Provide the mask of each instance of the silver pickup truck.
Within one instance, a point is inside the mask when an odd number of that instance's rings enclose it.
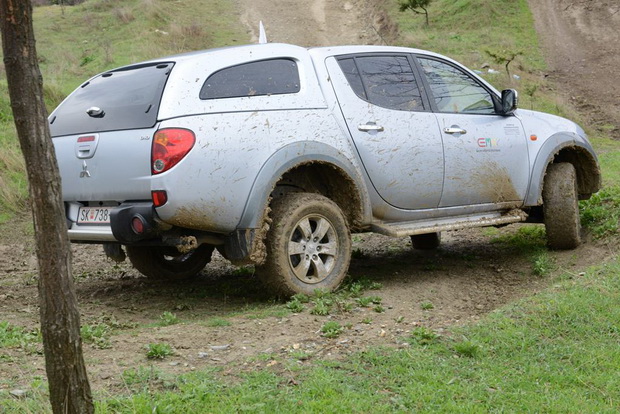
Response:
[[[598,160],[581,127],[557,116],[517,108],[517,92],[511,89],[498,92],[486,81],[453,60],[427,51],[400,47],[346,46],[308,49],[286,44],[259,44],[202,51],[135,64],[99,74],[78,87],[48,118],[60,167],[69,236],[74,243],[101,243],[109,257],[123,261],[126,252],[134,267],[150,278],[182,279],[198,274],[210,260],[214,248],[235,264],[255,264],[257,274],[275,291],[284,295],[336,289],[347,274],[351,253],[351,232],[375,232],[396,237],[410,236],[414,248],[429,249],[439,246],[441,231],[522,222],[545,222],[549,247],[568,250],[580,244],[579,199],[587,198],[601,187]]]

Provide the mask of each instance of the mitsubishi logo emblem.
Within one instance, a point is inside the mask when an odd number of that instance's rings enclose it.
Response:
[[[92,176],[88,170],[88,167],[85,160],[84,159],[82,166],[82,170],[80,173],[80,178],[88,178]]]

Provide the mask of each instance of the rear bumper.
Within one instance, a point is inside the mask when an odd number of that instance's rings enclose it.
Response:
[[[220,251],[231,261],[236,264],[261,264],[265,255],[256,254],[256,247],[263,238],[257,236],[256,229],[238,229],[226,235],[216,233],[173,226],[162,221],[158,217],[151,202],[136,202],[129,204],[121,204],[110,213],[110,225],[78,225],[69,219],[67,220],[69,237],[72,242],[81,243],[116,243],[126,245],[158,245],[173,246],[178,248],[193,244],[197,246],[204,243],[221,247]],[[137,234],[132,227],[132,222],[137,216],[142,222],[144,230],[141,234]],[[258,249],[259,253],[264,249]]]
[[[68,218],[67,222],[69,239],[73,242],[99,242],[103,243],[110,242],[114,242],[124,244],[130,244],[146,240],[157,238],[159,234],[158,224],[155,218],[157,216],[151,202],[137,202],[129,205],[121,204],[110,213],[110,225],[80,225]],[[139,234],[134,231],[131,224],[133,219],[137,217],[142,221],[144,231]],[[68,216],[76,215],[68,212]],[[72,208],[69,210],[74,210],[77,208]]]

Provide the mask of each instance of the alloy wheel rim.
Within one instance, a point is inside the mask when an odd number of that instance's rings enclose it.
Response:
[[[320,283],[330,275],[335,265],[338,252],[338,236],[332,224],[326,217],[316,214],[305,216],[296,223],[290,235],[288,243],[288,257],[291,270],[297,279],[305,283],[312,284]]]

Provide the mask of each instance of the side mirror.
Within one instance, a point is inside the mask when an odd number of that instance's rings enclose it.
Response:
[[[506,89],[502,91],[501,108],[503,115],[512,115],[517,108],[518,102],[518,94],[516,90],[512,89]]]

